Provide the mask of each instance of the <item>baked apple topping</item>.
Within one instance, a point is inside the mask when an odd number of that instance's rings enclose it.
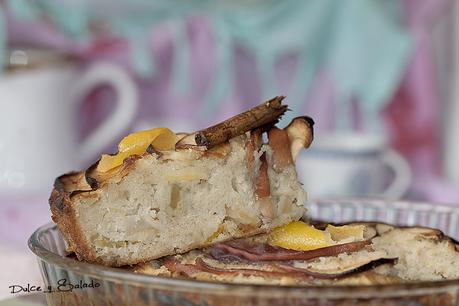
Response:
[[[276,228],[269,234],[268,241],[270,245],[292,250],[303,251],[307,251],[330,246],[334,244],[334,242],[331,238],[330,233],[316,229],[312,226],[300,221],[295,221],[283,226]]]
[[[338,226],[328,225],[325,230],[319,230],[298,220],[287,225],[277,228],[272,232],[248,239],[239,239],[217,244],[202,250],[192,252],[182,255],[171,256],[161,259],[161,263],[174,275],[185,275],[189,277],[195,277],[201,273],[207,273],[214,276],[235,276],[240,275],[249,277],[276,278],[291,277],[299,281],[318,279],[335,279],[366,271],[374,267],[385,264],[394,264],[396,257],[388,255],[387,251],[374,249],[371,240],[364,240],[365,225],[359,224]]]
[[[146,149],[150,146],[159,151],[175,149],[174,148],[177,141],[177,137],[169,128],[156,128],[148,130],[135,132],[123,138],[118,145],[118,152],[114,155],[103,154],[96,169],[101,172],[105,172],[122,165],[125,159],[133,155],[140,155],[145,153]]]
[[[283,226],[276,228],[269,234],[268,241],[270,245],[292,250],[303,251],[308,251],[340,244],[364,240],[364,235],[365,225],[351,225],[337,226],[329,225],[323,230],[316,229],[316,228],[301,221],[295,221]]]

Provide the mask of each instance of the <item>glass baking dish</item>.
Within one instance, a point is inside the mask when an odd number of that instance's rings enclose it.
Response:
[[[233,305],[341,305],[384,305],[389,306],[402,305],[406,306],[431,305],[440,306],[459,305],[459,280],[450,280],[431,282],[421,282],[392,285],[361,286],[307,287],[289,287],[266,285],[242,285],[156,277],[133,273],[123,269],[106,267],[77,261],[66,256],[66,245],[55,224],[48,224],[39,228],[29,239],[29,247],[37,256],[44,282],[48,305],[93,305],[97,306],[110,305]],[[314,219],[335,222],[360,221],[379,221],[399,225],[421,225],[441,229],[444,233],[457,239],[459,235],[459,208],[437,204],[397,201],[393,202],[376,199],[364,199],[328,199],[315,201],[307,204],[310,216]]]

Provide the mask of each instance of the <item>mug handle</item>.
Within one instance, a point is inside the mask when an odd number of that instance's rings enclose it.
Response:
[[[401,198],[405,194],[409,187],[411,182],[412,176],[410,167],[408,163],[403,156],[394,150],[388,149],[383,155],[382,160],[384,164],[394,172],[395,177],[391,184],[382,192],[382,196],[389,198],[396,199]]]
[[[75,86],[74,91],[73,99],[76,103],[83,101],[86,96],[96,87],[103,84],[111,85],[114,88],[117,95],[117,102],[111,114],[93,131],[89,134],[79,147],[79,159],[80,163],[86,162],[99,154],[102,149],[110,144],[114,138],[126,129],[132,121],[136,113],[138,105],[138,95],[136,87],[133,81],[129,75],[117,65],[107,62],[97,62],[89,67]]]

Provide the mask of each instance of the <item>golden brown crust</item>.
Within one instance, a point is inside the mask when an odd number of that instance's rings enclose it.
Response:
[[[69,173],[56,179],[52,193],[50,197],[49,202],[52,214],[52,219],[56,224],[68,243],[68,250],[77,254],[78,259],[82,260],[95,261],[96,257],[89,244],[83,235],[83,232],[77,221],[71,198],[72,192],[77,192],[80,190],[72,190],[81,184],[82,173]]]

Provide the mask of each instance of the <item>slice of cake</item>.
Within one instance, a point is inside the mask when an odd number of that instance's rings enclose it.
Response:
[[[297,179],[294,161],[300,150],[309,146],[313,138],[312,121],[309,117],[296,117],[284,130],[274,126],[288,107],[282,104],[283,97],[277,97],[248,111],[209,128],[190,134],[176,134],[165,128],[137,132],[126,137],[119,143],[119,153],[112,155],[103,155],[98,162],[85,171],[69,173],[57,178],[50,199],[52,217],[68,243],[68,249],[77,255],[78,259],[113,266],[131,265],[232,239],[251,236],[299,219],[304,213],[305,192]],[[267,142],[263,136],[266,132]]]

